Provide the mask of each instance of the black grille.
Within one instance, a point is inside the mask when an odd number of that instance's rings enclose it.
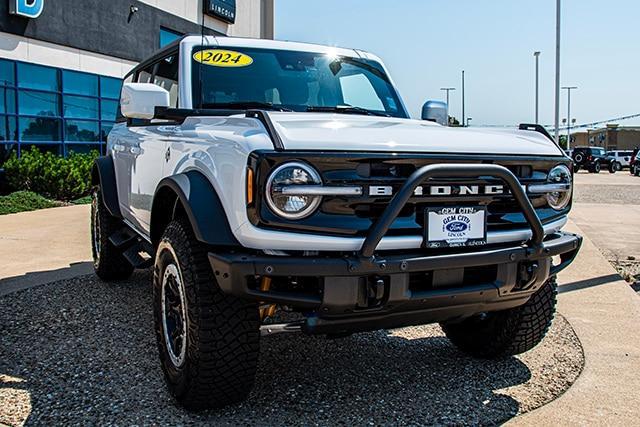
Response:
[[[271,170],[283,162],[295,160],[307,162],[319,171],[325,185],[361,185],[366,193],[360,197],[325,197],[318,211],[309,217],[299,221],[288,221],[274,215],[260,199],[249,210],[249,217],[255,225],[266,228],[287,229],[315,233],[354,236],[364,236],[371,226],[387,207],[391,197],[369,196],[368,186],[392,186],[394,195],[414,171],[425,165],[442,163],[499,164],[507,168],[518,177],[522,184],[539,183],[545,182],[547,173],[555,165],[568,162],[562,157],[535,157],[455,155],[401,154],[396,155],[364,153],[332,152],[315,153],[286,151],[282,152],[257,152],[250,158],[250,166],[255,169],[259,187],[264,189],[264,184]],[[483,186],[504,183],[491,177],[475,180],[451,179],[431,181],[423,185],[450,185],[455,188],[451,196],[428,196],[411,198],[386,235],[410,235],[421,234],[424,227],[424,211],[431,206],[486,206],[488,210],[488,231],[523,228],[527,226],[518,206],[509,194],[495,195],[455,195],[456,186],[465,185]],[[567,213],[547,209],[544,197],[531,197],[531,201],[543,223],[549,222]]]

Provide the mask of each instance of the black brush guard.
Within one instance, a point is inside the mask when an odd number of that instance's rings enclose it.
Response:
[[[224,292],[255,301],[288,305],[311,313],[303,327],[306,333],[342,333],[405,326],[466,317],[480,312],[506,309],[523,304],[552,275],[567,267],[578,253],[583,238],[574,234],[556,233],[545,236],[543,227],[518,179],[507,168],[497,165],[442,164],[424,166],[411,175],[370,230],[359,252],[351,256],[313,257],[282,257],[235,253],[209,253],[209,258],[219,285]],[[503,181],[520,207],[532,232],[531,238],[526,242],[514,242],[513,246],[494,249],[473,247],[466,252],[429,256],[419,251],[409,254],[376,254],[376,248],[418,186],[430,179],[445,178],[469,178],[492,177]],[[273,277],[317,277],[322,283],[317,293],[302,293],[270,291],[260,291],[249,279],[265,275]],[[495,279],[462,287],[450,286],[456,279],[461,279],[465,268],[496,266]],[[412,273],[433,272],[433,287],[425,290],[411,289],[410,280]],[[560,263],[552,266],[551,257],[560,255]],[[362,304],[363,292],[374,298],[364,298],[370,305]]]

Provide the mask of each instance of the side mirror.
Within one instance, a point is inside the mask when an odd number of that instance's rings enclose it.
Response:
[[[422,112],[422,119],[425,120],[435,122],[444,126],[448,126],[448,106],[445,102],[439,101],[428,101],[423,105]]]
[[[121,111],[124,117],[135,119],[145,119],[149,120],[154,118],[156,107],[169,107],[170,103],[170,95],[168,91],[152,83],[124,83],[122,88],[121,97]]]

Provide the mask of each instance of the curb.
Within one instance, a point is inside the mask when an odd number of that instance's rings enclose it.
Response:
[[[510,421],[508,425],[636,425],[640,411],[634,398],[640,388],[640,327],[640,299],[626,282],[625,283],[588,237],[584,237],[581,252],[572,265],[560,275],[559,300],[558,310],[568,320],[581,342],[585,358],[585,363],[582,373],[571,387],[554,401]],[[571,220],[567,227],[571,231],[585,235]]]

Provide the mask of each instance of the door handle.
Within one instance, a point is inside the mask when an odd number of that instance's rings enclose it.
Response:
[[[136,155],[140,154],[142,150],[138,147],[133,146],[135,147],[130,147],[130,152],[135,155]]]
[[[113,150],[117,152],[124,152],[126,148],[124,145],[120,144],[114,144],[113,146]]]

